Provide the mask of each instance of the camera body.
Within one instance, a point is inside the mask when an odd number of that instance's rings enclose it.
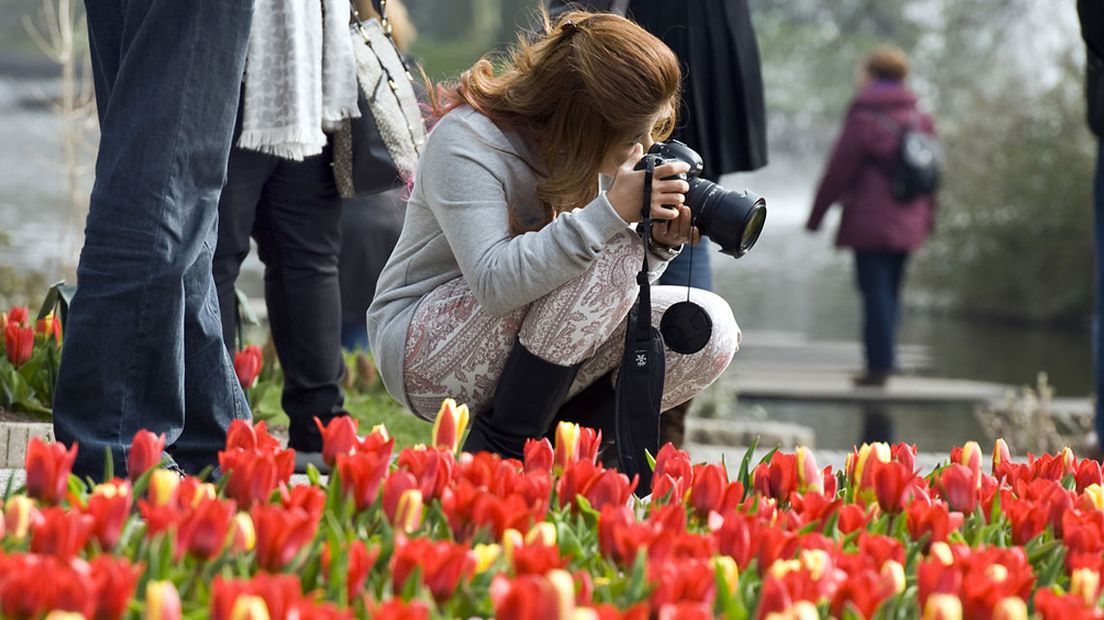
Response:
[[[669,178],[678,178],[688,182],[689,190],[686,195],[686,204],[691,210],[694,224],[702,234],[708,236],[721,246],[721,251],[736,258],[744,255],[753,247],[762,232],[766,215],[766,203],[762,197],[747,190],[740,192],[725,189],[709,180],[700,177],[703,167],[703,161],[700,155],[685,144],[676,140],[655,143],[636,167],[637,170],[644,170],[650,157],[657,166],[672,162],[683,162],[690,165],[690,172]]]

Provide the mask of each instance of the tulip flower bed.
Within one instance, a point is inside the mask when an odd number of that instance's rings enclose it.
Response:
[[[16,409],[35,414],[48,415],[60,355],[61,335],[61,323],[51,314],[42,319],[34,320],[27,307],[14,307],[5,313],[0,313],[0,393],[0,409]]]
[[[556,428],[555,441],[530,441],[523,462],[457,452],[467,421],[467,409],[446,400],[434,426],[433,445],[398,451],[382,426],[360,437],[355,420],[340,417],[324,428],[324,458],[334,469],[326,481],[312,471],[309,484],[289,487],[294,455],[269,436],[263,425],[235,424],[218,461],[226,475],[215,485],[158,468],[165,439],[140,431],[130,452],[126,479],[113,478],[90,489],[69,474],[77,448],[33,443],[28,453],[26,488],[6,493],[0,540],[0,614],[5,618],[205,618],[243,620],[322,618],[748,618],[777,620],[818,618],[1041,619],[1099,618],[1104,537],[1104,491],[1100,464],[1065,452],[1012,463],[1003,441],[996,442],[991,473],[981,471],[981,451],[975,442],[951,451],[949,464],[923,477],[914,472],[915,448],[905,445],[867,444],[851,453],[844,471],[819,470],[811,451],[774,452],[757,465],[747,456],[734,473],[721,464],[691,464],[687,454],[665,445],[657,456],[649,501],[633,499],[636,481],[596,463],[600,435],[565,423]]]

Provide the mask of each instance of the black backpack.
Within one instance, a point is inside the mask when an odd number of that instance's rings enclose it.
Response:
[[[919,197],[934,194],[940,185],[944,160],[942,145],[936,136],[919,130],[918,114],[914,113],[910,122],[903,124],[886,115],[878,115],[879,122],[898,135],[897,148],[891,168],[888,172],[892,194],[896,201],[906,203]]]

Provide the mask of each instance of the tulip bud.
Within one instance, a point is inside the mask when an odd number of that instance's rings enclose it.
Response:
[[[820,620],[820,615],[819,611],[814,603],[807,600],[802,600],[794,603],[788,611],[788,615],[791,620]]]
[[[503,532],[502,541],[502,550],[508,564],[512,564],[513,560],[513,553],[516,548],[521,547],[524,543],[523,537],[519,531],[515,529],[509,528]]]
[[[803,493],[810,492],[823,493],[824,489],[824,485],[823,474],[819,469],[814,455],[811,450],[803,446],[796,448],[796,456],[798,483],[798,492]]]
[[[1097,510],[1104,510],[1104,487],[1095,483],[1086,487],[1083,492],[1081,503],[1083,508],[1089,508]]]
[[[941,564],[945,566],[952,566],[954,563],[954,557],[949,545],[941,541],[937,541],[930,546],[930,555],[938,559]]]
[[[768,574],[776,578],[780,579],[789,573],[794,572],[799,572],[802,568],[802,563],[798,560],[784,560],[780,559],[774,561],[769,568]]]
[[[557,534],[555,525],[549,522],[541,522],[534,525],[526,535],[525,540],[526,545],[533,544],[538,541],[545,546],[554,546],[557,542]]]
[[[394,527],[408,534],[416,530],[419,526],[421,522],[423,507],[423,497],[420,489],[408,489],[401,494],[396,510]]]
[[[473,553],[476,559],[476,565],[474,571],[477,575],[487,571],[493,564],[502,552],[502,547],[497,544],[484,544],[480,543],[473,546]]]
[[[716,574],[722,577],[730,593],[734,593],[738,587],[739,573],[738,565],[732,557],[728,555],[716,556],[713,559]]]
[[[862,486],[864,481],[864,473],[868,469],[867,464],[872,456],[877,460],[884,463],[890,462],[892,454],[890,446],[886,443],[882,442],[878,442],[871,444],[864,444],[860,447],[858,456],[855,461],[854,474],[852,479],[852,483],[857,486]]]
[[[546,574],[546,578],[556,592],[558,612],[557,617],[561,620],[572,620],[575,607],[575,589],[574,580],[570,573],[561,569],[553,569]]]
[[[906,584],[906,576],[903,566],[895,560],[886,560],[881,569],[879,577],[880,581],[888,585],[895,594],[900,594],[905,590]]]
[[[256,544],[256,533],[252,519],[248,513],[242,512],[238,512],[235,516],[231,524],[231,548],[238,553],[244,553],[253,550]]]
[[[179,594],[173,583],[169,581],[150,581],[146,587],[144,620],[181,620],[182,610]]]
[[[814,581],[819,581],[830,566],[831,562],[831,558],[827,552],[821,549],[806,549],[801,552],[800,556],[801,564],[809,574]]]
[[[1002,463],[1011,462],[1010,450],[1007,444],[1002,438],[998,438],[995,442],[992,458],[992,471],[993,475],[996,475],[997,469]]]
[[[385,424],[381,423],[373,426],[370,432],[377,434],[386,442],[390,440],[390,436]]]
[[[456,401],[447,397],[442,403],[434,423],[432,433],[433,443],[435,447],[451,451],[455,453],[459,447],[459,443],[469,420],[469,413],[467,405],[457,405]]]
[[[218,493],[217,489],[213,483],[203,483],[198,485],[197,484],[192,500],[192,506],[195,507],[204,501],[217,499]]]
[[[1100,594],[1101,576],[1097,571],[1090,568],[1079,568],[1072,571],[1071,578],[1070,593],[1081,598],[1087,607],[1095,607]]]
[[[922,620],[962,620],[963,615],[962,604],[958,597],[954,595],[937,593],[929,596],[924,606]]]
[[[180,477],[178,473],[174,471],[162,469],[155,469],[151,474],[149,480],[149,492],[151,499],[156,506],[166,506],[171,502],[176,490],[180,483]]]
[[[580,427],[576,424],[568,422],[560,422],[556,428],[554,454],[555,452],[555,465],[562,469],[575,460],[577,452],[580,431]]]
[[[1074,469],[1076,458],[1072,450],[1068,446],[1063,448],[1061,454],[1066,474],[1070,472]]]
[[[7,536],[16,541],[21,541],[25,539],[30,531],[35,510],[34,501],[29,497],[21,495],[14,495],[6,502],[4,519]]]
[[[270,620],[268,609],[264,599],[256,595],[240,595],[236,600],[232,608],[230,620]]]
[[[992,620],[1027,620],[1028,616],[1026,603],[1019,597],[1012,596],[1001,599],[993,609]]]

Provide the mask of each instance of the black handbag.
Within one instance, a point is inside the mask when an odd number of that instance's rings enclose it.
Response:
[[[391,25],[387,19],[386,0],[372,0],[381,19],[361,20],[358,12],[351,4],[352,22],[350,26],[357,68],[359,118],[348,119],[334,134],[334,172],[339,194],[346,198],[377,193],[394,187],[413,177],[426,133],[420,106],[414,88],[414,80],[401,53],[391,37]]]
[[[651,323],[651,306],[647,251],[637,279],[641,291],[629,314],[624,352],[615,387],[615,402],[614,423],[620,470],[628,476],[639,475],[636,494],[642,498],[651,491],[652,469],[646,454],[656,455],[658,449],[661,406],[665,373],[665,352],[663,336]],[[652,183],[655,161],[652,157],[646,157],[643,210],[641,224],[645,245],[650,240],[652,221],[650,213]]]

